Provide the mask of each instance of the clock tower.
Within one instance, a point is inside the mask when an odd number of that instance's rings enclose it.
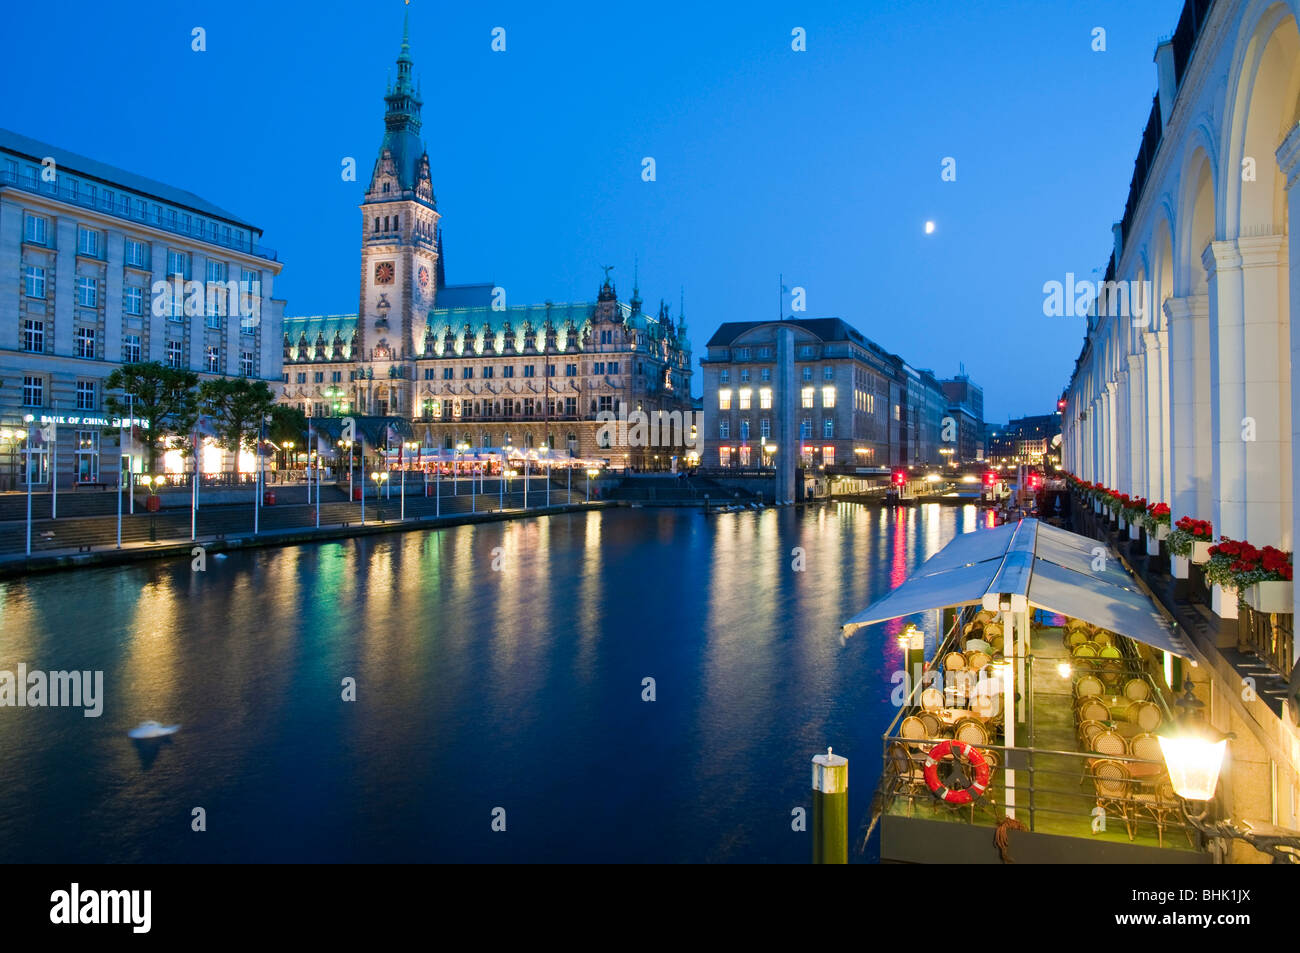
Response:
[[[435,306],[440,248],[437,206],[431,183],[428,154],[420,135],[420,91],[413,81],[408,28],[405,22],[395,84],[390,81],[386,94],[385,131],[361,207],[361,274],[356,347],[353,354],[372,383],[366,413],[413,415],[414,361],[423,348],[428,312]]]

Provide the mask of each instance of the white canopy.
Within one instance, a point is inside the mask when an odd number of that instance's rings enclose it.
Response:
[[[1137,588],[1116,557],[1099,542],[1031,519],[961,535],[924,563],[916,574],[844,624],[845,633],[878,622],[941,608],[984,603],[986,597],[1022,596],[1031,607],[1079,618],[1170,653],[1190,658],[1191,653],[1148,596]]]

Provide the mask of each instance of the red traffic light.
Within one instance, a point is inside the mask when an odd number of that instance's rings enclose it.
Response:
[[[996,483],[997,475],[995,472],[990,471],[985,473],[984,481],[985,485],[991,487]]]
[[[893,483],[898,486],[903,486],[906,481],[906,476],[904,472],[900,471],[895,471],[893,475]]]

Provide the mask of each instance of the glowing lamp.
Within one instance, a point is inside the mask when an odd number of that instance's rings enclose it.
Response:
[[[1180,797],[1190,801],[1208,801],[1212,799],[1216,788],[1227,744],[1227,738],[1215,742],[1193,735],[1178,737],[1167,737],[1160,735],[1158,740],[1175,793]]]

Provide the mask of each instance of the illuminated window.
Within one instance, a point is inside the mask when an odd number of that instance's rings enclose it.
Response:
[[[771,409],[772,405],[772,392],[771,388],[762,388],[760,391],[760,409]]]
[[[747,388],[743,388],[739,390],[739,409],[744,410],[750,409],[752,393],[751,389]]]
[[[824,446],[822,454],[823,458],[823,463],[827,465],[833,465],[835,462],[835,446]]]
[[[822,388],[822,394],[823,406],[827,408],[833,408],[836,404],[836,388],[833,386],[827,386]]]
[[[719,401],[719,410],[731,410],[731,397],[732,393],[730,389],[723,389],[718,391]]]
[[[814,405],[814,388],[810,387],[806,387],[802,389],[802,408],[812,408]]]

